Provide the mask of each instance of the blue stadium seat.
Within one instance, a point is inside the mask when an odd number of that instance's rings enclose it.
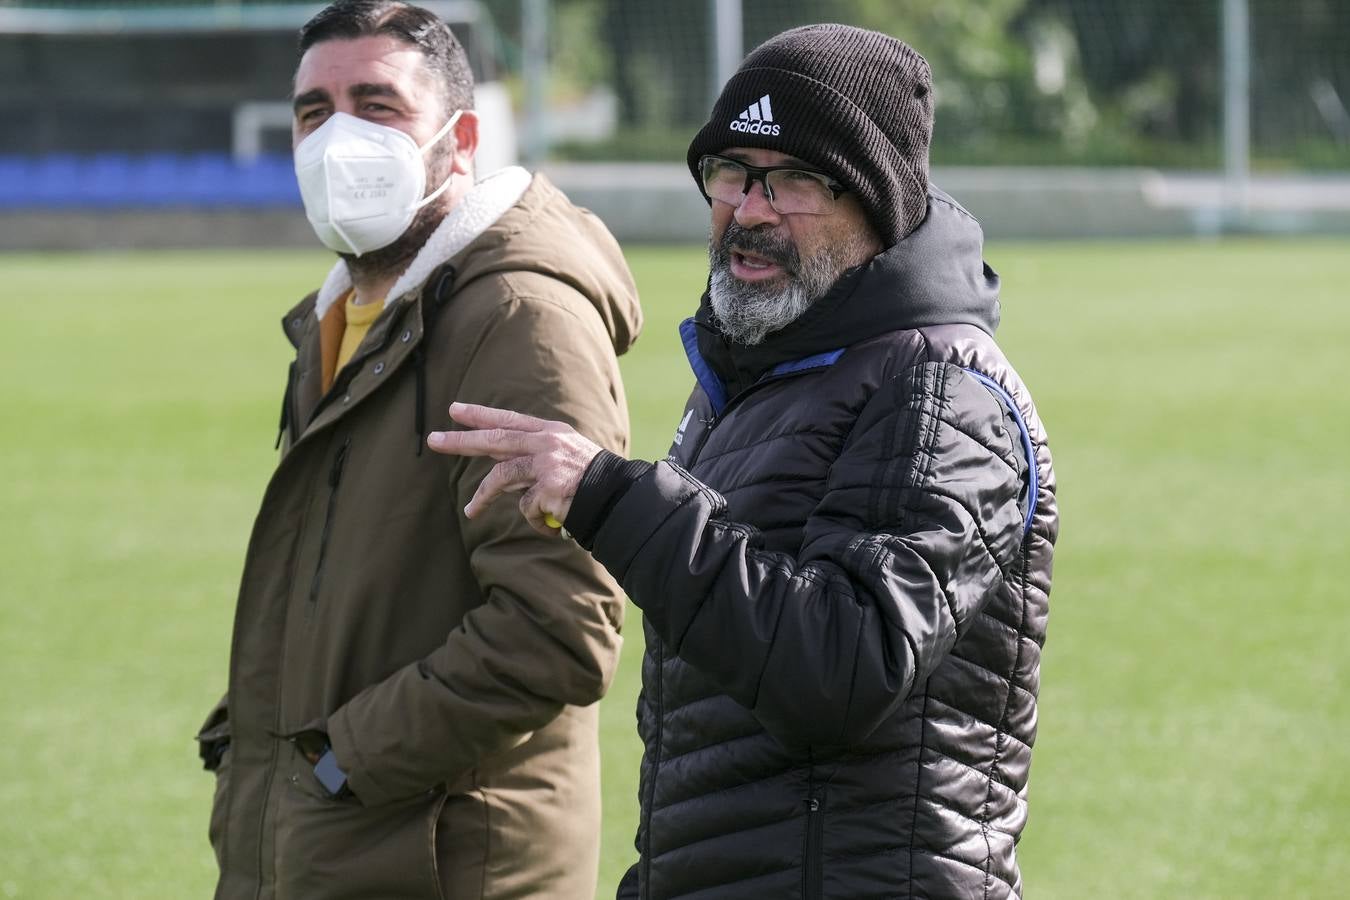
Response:
[[[0,155],[0,209],[20,208],[30,205],[32,192],[30,164],[26,157],[14,155]]]
[[[259,158],[253,166],[262,205],[279,208],[297,208],[302,206],[294,171],[292,158],[288,155],[270,154]]]
[[[129,184],[131,206],[146,208],[161,208],[179,205],[180,184],[183,159],[179,154],[157,153],[141,157],[133,163]]]
[[[49,208],[70,208],[80,206],[79,185],[80,161],[74,154],[54,154],[37,159],[32,174],[32,193],[30,197],[31,205]]]
[[[202,153],[189,156],[185,162],[178,200],[184,205],[211,208],[229,207],[234,189],[234,167],[229,157],[222,153]]]
[[[130,205],[133,198],[131,180],[132,162],[126,155],[104,153],[81,160],[77,182],[78,193],[83,205],[95,208],[118,208]]]
[[[0,155],[0,209],[39,208],[53,209],[270,208],[298,208],[301,203],[289,154],[268,154],[248,163],[237,163],[224,153],[130,155],[106,152],[90,156],[58,153],[41,156]]]
[[[274,208],[298,205],[299,198],[289,157],[273,154],[261,156],[251,162],[236,165],[235,205],[252,208]]]

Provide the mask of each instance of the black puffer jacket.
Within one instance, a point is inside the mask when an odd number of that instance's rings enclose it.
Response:
[[[566,524],[619,580],[645,615],[647,646],[637,723],[644,743],[637,863],[619,893],[644,898],[783,898],[1008,897],[1022,894],[1014,847],[1026,821],[1026,795],[1057,520],[1050,454],[1030,396],[990,336],[998,320],[997,277],[982,261],[979,225],[947,196],[934,192],[927,220],[913,235],[845,278],[800,320],[754,348],[729,347],[711,326],[707,302],[683,330],[698,381],[668,460],[652,465],[604,455],[589,467]]]

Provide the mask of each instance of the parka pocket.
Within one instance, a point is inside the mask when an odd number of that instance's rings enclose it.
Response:
[[[487,802],[482,790],[475,789],[462,793],[442,794],[442,801],[433,820],[432,838],[433,858],[437,871],[438,882],[443,900],[482,900],[488,879],[489,823]]]
[[[276,824],[276,859],[277,897],[282,898],[322,897],[326,900],[359,900],[377,897],[392,900],[443,900],[435,858],[435,824],[445,796],[439,792],[424,793],[408,799],[373,807],[362,806],[357,797],[336,799],[328,795],[303,757],[293,752]]]

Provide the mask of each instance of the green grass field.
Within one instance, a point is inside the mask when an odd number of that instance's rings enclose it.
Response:
[[[1329,241],[994,245],[987,254],[1005,278],[1003,343],[1037,396],[1056,454],[1063,517],[1023,864],[1029,896],[1040,898],[1335,897],[1350,885],[1350,594],[1344,576],[1350,557],[1350,409],[1345,372],[1350,332],[1350,246]],[[327,271],[325,253],[217,253],[0,257],[0,386],[0,898],[192,898],[209,896],[213,864],[204,836],[212,779],[197,768],[192,732],[223,686],[235,588],[247,533],[268,474],[287,347],[277,324],[282,311]],[[649,326],[624,366],[639,455],[663,454],[690,383],[674,328],[695,302],[705,268],[698,248],[632,250]],[[642,636],[634,613],[621,676],[603,706],[606,817],[602,896],[631,861],[638,751],[632,723]]]

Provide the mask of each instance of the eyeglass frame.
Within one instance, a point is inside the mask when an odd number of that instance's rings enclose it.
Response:
[[[705,154],[699,158],[698,166],[700,175],[698,182],[701,191],[707,200],[720,199],[709,195],[705,182],[704,166],[707,161],[714,160],[732,164],[745,170],[746,176],[745,182],[741,190],[741,204],[746,199],[753,184],[758,181],[770,206],[780,215],[833,215],[834,207],[823,213],[797,212],[787,213],[778,210],[774,203],[773,194],[767,180],[769,175],[777,171],[792,171],[821,176],[825,179],[822,183],[832,194],[832,203],[837,201],[842,194],[847,193],[850,189],[827,172],[801,164],[762,166],[755,166],[741,160],[719,154]]]

